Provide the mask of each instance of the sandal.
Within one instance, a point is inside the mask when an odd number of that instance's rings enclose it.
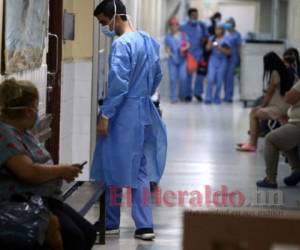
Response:
[[[245,144],[238,144],[236,150],[242,152],[255,152],[257,151],[257,147],[252,145],[248,143],[243,143]]]

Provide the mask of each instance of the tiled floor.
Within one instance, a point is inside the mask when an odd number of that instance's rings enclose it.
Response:
[[[203,204],[199,209],[204,209],[214,206],[205,202],[205,186],[209,186],[212,192],[218,192],[223,184],[231,192],[240,191],[245,198],[244,206],[252,206],[257,205],[257,190],[255,184],[257,179],[264,177],[263,148],[263,140],[260,141],[259,152],[249,154],[235,152],[235,143],[243,141],[247,139],[248,110],[243,109],[241,104],[214,106],[207,106],[195,103],[191,104],[179,104],[173,105],[163,102],[163,117],[168,126],[169,146],[168,160],[165,173],[160,185],[162,192],[173,191],[177,193],[181,191],[200,191],[203,196]],[[133,239],[134,228],[129,209],[123,208],[122,214],[121,233],[120,238],[108,238],[106,246],[97,246],[93,249],[118,250],[177,250],[181,249],[182,231],[182,220],[183,204],[177,199],[176,207],[167,207],[168,203],[154,207],[154,213],[155,229],[157,237],[154,242],[143,242]],[[279,203],[286,208],[299,209],[300,199],[300,188],[292,189],[284,187],[281,179],[290,173],[288,167],[282,160],[279,171]],[[87,216],[94,221],[97,217],[97,206]],[[185,198],[184,208],[190,207],[189,202],[191,196]],[[229,201],[226,206],[231,206]]]

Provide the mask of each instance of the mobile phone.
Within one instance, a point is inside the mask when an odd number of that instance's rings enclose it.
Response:
[[[79,168],[82,170],[84,166],[89,162],[86,161],[84,162],[83,163],[79,165]]]

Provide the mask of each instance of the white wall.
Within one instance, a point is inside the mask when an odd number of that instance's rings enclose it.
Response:
[[[69,163],[80,163],[84,161],[89,161],[91,152],[90,143],[91,112],[91,97],[92,75],[92,60],[87,60],[79,59],[77,60],[63,61],[62,90],[61,117],[60,160],[60,162]],[[84,172],[80,179],[85,180],[89,179],[89,167],[84,168]]]
[[[295,46],[300,50],[300,1],[298,0],[289,0],[288,19],[288,28],[287,26],[288,34],[288,41],[290,45]]]
[[[272,0],[190,0],[191,6],[193,7],[197,7],[199,10],[201,18],[208,18],[215,12],[220,10],[220,5],[229,4],[236,4],[234,3],[242,4],[246,4],[250,2],[256,3],[260,11],[257,12],[256,21],[258,22],[257,27],[257,31],[260,33],[271,36],[272,30]],[[279,29],[280,31],[280,37],[285,38],[286,34],[285,33],[287,23],[286,20],[285,9],[287,0],[280,0],[281,4],[281,9],[282,13],[280,13],[280,25]],[[232,16],[240,14],[233,11]],[[300,0],[293,0],[298,1]]]
[[[219,3],[219,10],[222,14],[223,18],[223,20],[227,20],[230,17],[234,17],[236,21],[237,25],[237,28],[244,38],[249,32],[253,32],[258,33],[260,29],[259,30],[260,18],[260,4],[254,1],[255,2],[251,2],[249,1],[245,2],[237,1],[239,2],[225,3]]]

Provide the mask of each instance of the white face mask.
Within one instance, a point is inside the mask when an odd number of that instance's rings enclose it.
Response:
[[[116,37],[116,33],[115,30],[111,31],[109,26],[111,25],[109,23],[108,25],[102,26],[101,29],[102,33],[108,37],[113,38],[115,35]],[[115,21],[115,17],[114,17],[112,21]],[[114,25],[115,27],[115,24]]]

